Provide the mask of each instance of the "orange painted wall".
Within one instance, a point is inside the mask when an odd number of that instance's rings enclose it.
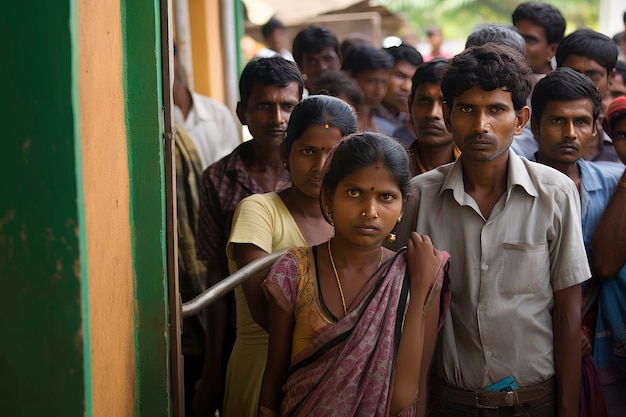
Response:
[[[78,34],[80,126],[86,233],[90,342],[91,374],[92,407],[92,416],[133,416],[135,408],[135,385],[132,254],[129,215],[129,179],[124,105],[121,16],[119,1],[78,2]]]
[[[193,58],[194,88],[198,93],[209,96],[218,101],[225,102],[225,82],[223,61],[221,8],[219,0],[188,0],[191,35],[192,54]]]

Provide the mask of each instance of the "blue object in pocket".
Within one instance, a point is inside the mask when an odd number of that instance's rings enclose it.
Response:
[[[511,375],[483,389],[489,391],[497,392],[502,391],[506,391],[508,392],[520,389],[512,375]]]

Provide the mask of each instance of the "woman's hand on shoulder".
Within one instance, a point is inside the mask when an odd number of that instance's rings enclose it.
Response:
[[[429,236],[425,235],[419,235],[416,231],[412,231],[408,239],[407,244],[406,260],[410,278],[410,286],[413,296],[425,299],[433,284],[434,283],[442,261],[443,254],[433,246],[432,242]]]

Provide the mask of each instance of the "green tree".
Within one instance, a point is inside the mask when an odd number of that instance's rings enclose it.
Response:
[[[465,39],[475,26],[482,23],[511,23],[511,15],[513,11],[521,1],[517,0],[382,0],[383,4],[390,10],[403,16],[416,32],[419,37],[424,37],[426,29],[430,26],[435,24],[442,27],[445,39]],[[554,5],[561,11],[566,19],[568,25],[566,31],[568,33],[580,27],[589,27],[597,30],[599,14],[599,0],[549,0],[544,2]]]

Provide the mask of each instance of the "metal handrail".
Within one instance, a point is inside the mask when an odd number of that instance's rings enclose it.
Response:
[[[232,290],[260,271],[270,268],[273,263],[283,254],[288,250],[284,249],[280,251],[272,253],[264,257],[257,259],[206,290],[191,300],[182,305],[182,317],[185,318],[195,315],[214,302],[219,298]]]

